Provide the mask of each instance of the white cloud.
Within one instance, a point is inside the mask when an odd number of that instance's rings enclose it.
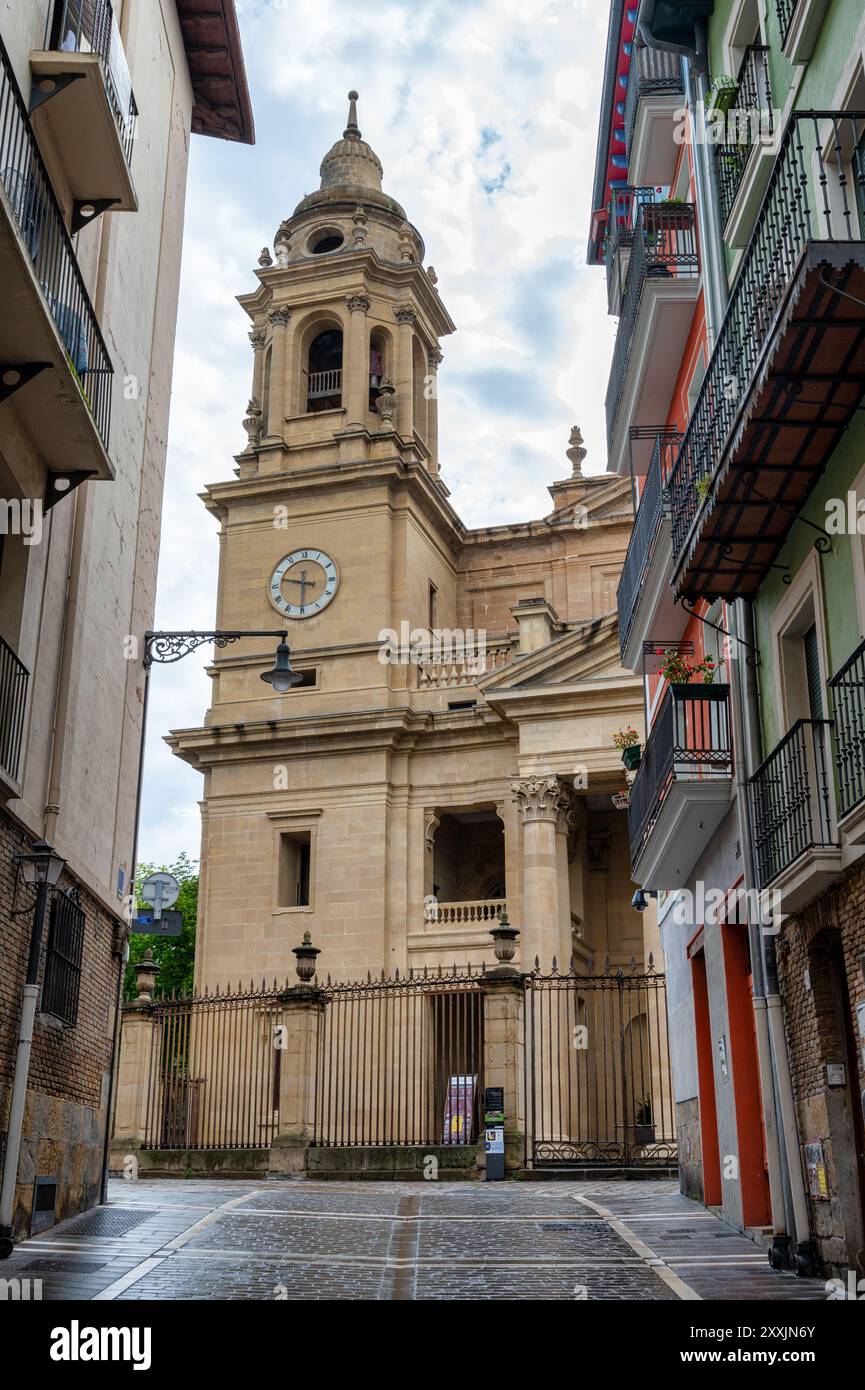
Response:
[[[400,201],[423,237],[458,332],[444,343],[445,361],[440,373],[441,461],[454,504],[470,526],[542,516],[550,507],[546,484],[568,473],[564,452],[571,423],[580,422],[589,452],[589,471],[605,465],[603,404],[614,330],[608,318],[603,270],[584,267],[608,9],[587,0],[397,0],[371,7],[354,0],[239,0],[238,7],[258,140],[254,150],[195,137],[192,146],[157,614],[160,627],[211,627],[215,618],[217,531],[197,496],[206,483],[230,477],[243,436],[240,424],[250,389],[251,359],[246,318],[234,297],[253,288],[258,251],[305,193],[317,188],[319,160],[343,130],[348,88],[360,90],[360,127],[384,163],[384,188]],[[204,655],[153,671],[141,852],[145,860],[170,860],[181,848],[197,855],[200,776],[171,756],[160,738],[168,728],[199,725],[210,698]]]

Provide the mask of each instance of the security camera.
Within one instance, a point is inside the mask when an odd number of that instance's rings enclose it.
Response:
[[[648,905],[648,900],[647,896],[642,888],[638,888],[634,894],[631,901],[631,905],[634,910],[641,913],[647,909]]]

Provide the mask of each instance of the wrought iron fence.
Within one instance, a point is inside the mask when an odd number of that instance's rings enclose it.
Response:
[[[29,680],[29,672],[8,644],[0,637],[0,767],[12,781],[18,781]]]
[[[319,1146],[469,1145],[478,1143],[483,1078],[483,1011],[481,987],[482,971],[453,967],[452,971],[409,973],[408,977],[339,984],[328,982],[324,988],[325,1006],[319,1041],[313,1144]]]
[[[635,51],[629,74],[624,118],[625,140],[626,149],[629,159],[640,99],[649,94],[666,93],[674,94],[683,92],[681,61],[678,55],[639,44]]]
[[[850,242],[862,240],[854,189],[865,189],[865,178],[859,146],[865,129],[865,113],[810,112],[793,114],[784,134],[750,243],[746,249],[721,328],[671,476],[670,491],[674,558],[681,565],[702,510],[712,508],[711,483],[731,444],[778,311],[794,279],[803,253],[811,241]]]
[[[634,332],[645,285],[648,280],[694,278],[700,275],[693,204],[640,203],[636,209],[633,240],[606,398],[607,444],[612,447],[612,438],[622,399]]]
[[[629,823],[631,862],[635,865],[639,854],[656,821],[672,785],[678,780],[730,780],[732,773],[732,751],[729,706],[729,686],[722,684],[709,685],[682,683],[669,685],[651,729],[630,794]]]
[[[830,681],[829,685],[833,692],[836,758],[839,793],[839,815],[843,816],[865,800],[865,642],[862,642]]]
[[[137,113],[130,73],[111,0],[58,0],[50,17],[45,47],[64,51],[95,52],[99,57],[111,108],[128,166],[131,160]]]
[[[656,440],[639,503],[617,592],[620,644],[624,651],[633,621],[637,604],[650,564],[655,542],[659,533],[663,516],[668,513],[666,483],[681,440],[681,434],[671,431],[659,431]]]
[[[155,1007],[155,1038],[151,1060],[147,1099],[145,1147],[157,1149],[267,1149],[278,1131],[282,1052],[275,1043],[275,1031],[284,1019],[278,988],[268,989],[263,985],[259,988],[160,1000]]]
[[[737,95],[725,116],[726,139],[715,144],[713,150],[719,200],[723,221],[728,220],[752,150],[761,141],[771,140],[774,127],[767,47],[756,44],[747,48],[737,78]]]
[[[809,849],[837,844],[830,786],[830,762],[832,721],[804,719],[797,722],[755,772],[750,783],[753,813],[755,862],[759,888],[765,888]]]
[[[801,0],[776,0],[776,9],[780,25],[782,47],[786,43],[798,5]]]
[[[655,972],[650,956],[649,970],[639,974],[633,961],[628,971],[608,966],[603,975],[542,974],[537,970],[526,978],[525,1035],[526,1068],[526,1161],[528,1166],[669,1165],[677,1160],[677,1145],[674,1106],[671,1087],[665,976]]]
[[[40,1003],[41,1010],[54,1016],[71,1025],[77,1022],[85,927],[85,914],[77,899],[67,892],[58,891],[52,896],[44,975]]]
[[[0,179],[13,217],[16,222],[50,313],[65,347],[67,364],[106,447],[109,439],[111,388],[113,369],[52,186],[30,126],[30,121],[5,47],[0,38]]]

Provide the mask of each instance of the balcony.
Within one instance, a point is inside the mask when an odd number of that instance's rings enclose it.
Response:
[[[635,230],[637,213],[640,206],[656,201],[655,187],[648,187],[627,185],[616,189],[607,208],[607,226],[604,247],[608,297],[608,312],[615,317],[620,313]]]
[[[664,430],[657,433],[617,591],[619,634],[622,663],[629,670],[637,670],[643,645],[652,627],[671,637],[681,624],[680,611],[675,609],[669,584],[672,560],[668,502],[666,484],[681,441],[681,435],[674,431]]]
[[[492,956],[492,940],[489,934],[507,908],[507,900],[503,897],[445,902],[431,902],[425,907],[421,924],[407,934],[407,945],[409,956],[416,952],[421,958],[421,963],[427,965],[430,951],[441,950],[445,951],[466,950],[476,953],[475,958],[480,961]]]
[[[750,779],[752,806],[756,883],[761,890],[772,888],[780,897],[780,911],[785,914],[802,909],[840,875],[842,864],[835,817],[831,769],[832,721],[803,719],[795,724]]]
[[[811,59],[830,0],[775,0],[780,25],[782,45],[785,56],[793,63],[802,63]]]
[[[863,642],[828,683],[832,693],[834,715],[839,827],[848,843],[859,844],[865,842],[865,642]]]
[[[676,114],[684,103],[681,60],[676,54],[640,45],[636,48],[629,73],[624,122],[629,175],[633,184],[669,186],[674,176],[677,153],[674,132]]]
[[[798,514],[853,417],[865,389],[865,251],[856,196],[865,186],[865,176],[857,146],[865,125],[863,114],[812,113],[794,115],[784,135],[753,235],[742,261],[724,320],[670,480],[675,587],[680,598],[753,598],[774,563]]]
[[[699,287],[699,267],[693,206],[689,204],[639,204],[636,209],[635,223],[606,399],[607,433],[610,471],[622,472],[630,425],[645,425],[666,418],[676,376],[691,325]],[[664,343],[664,351],[653,351],[656,343]]]
[[[49,17],[44,49],[30,52],[32,83],[30,105],[34,134],[55,153],[73,199],[72,232],[108,205],[117,210],[137,210],[137,201],[130,170],[137,111],[128,67],[111,0],[57,0]]]
[[[416,689],[423,691],[475,686],[484,676],[502,668],[511,660],[515,650],[515,639],[510,636],[472,640],[467,645],[454,639],[452,653],[448,655],[436,649],[444,644],[445,650],[451,634],[441,631],[438,641],[431,639],[429,652],[419,652],[416,664]]]
[[[103,479],[113,478],[113,469],[107,453],[113,368],[91,304],[61,212],[35,140],[5,47],[0,43],[0,302],[0,401],[4,412],[15,411],[49,471],[67,473],[71,469]]]
[[[633,880],[646,889],[671,890],[681,887],[730,807],[733,764],[729,709],[729,687],[725,685],[677,684],[668,686],[647,741],[630,795],[629,828]]]
[[[736,98],[725,116],[724,128],[727,139],[712,146],[720,208],[727,242],[735,248],[746,245],[774,164],[774,125],[768,61],[769,48],[755,44],[747,48],[737,78]]]
[[[19,777],[25,715],[29,682],[29,672],[4,640],[0,637],[0,798],[6,799],[20,795]]]
[[[307,409],[314,412],[326,409],[337,408],[341,405],[342,379],[342,370],[338,368],[309,372],[307,382]]]

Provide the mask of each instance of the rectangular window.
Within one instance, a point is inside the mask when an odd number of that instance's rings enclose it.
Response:
[[[49,932],[41,1004],[42,1011],[49,1013],[73,1026],[77,1020],[84,938],[85,914],[79,904],[66,892],[56,893],[51,903]]]
[[[310,905],[311,836],[309,830],[281,833],[279,843],[278,906],[283,908],[306,907]]]
[[[438,623],[437,606],[437,588],[431,581],[429,584],[429,600],[428,625],[431,629],[435,629]]]

